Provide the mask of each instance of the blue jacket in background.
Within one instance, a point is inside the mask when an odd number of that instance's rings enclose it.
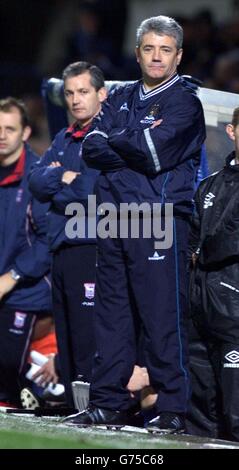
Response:
[[[102,171],[97,184],[98,202],[128,203],[133,202],[140,204],[144,202],[153,203],[174,203],[174,214],[188,214],[192,212],[196,173],[200,162],[201,148],[206,135],[203,111],[200,100],[176,73],[171,79],[151,91],[146,91],[141,80],[129,85],[120,87],[114,90],[103,105],[101,114],[94,122],[96,128],[85,137],[82,151],[83,157],[89,166]],[[159,126],[151,128],[156,120],[162,120]]]
[[[77,131],[76,124],[71,127],[60,131],[56,136],[51,146],[46,152],[39,162],[33,167],[29,181],[29,186],[33,194],[39,201],[46,202],[50,202],[50,209],[48,213],[48,236],[51,250],[55,251],[64,243],[71,244],[92,243],[96,243],[96,239],[89,239],[86,234],[86,238],[76,238],[70,239],[66,237],[65,228],[67,222],[70,216],[65,215],[66,206],[70,203],[75,202],[79,202],[87,209],[88,195],[94,194],[94,190],[95,182],[99,172],[89,168],[81,157],[81,143],[89,127]],[[68,170],[74,171],[80,173],[71,184],[62,183],[62,174]],[[56,168],[48,166],[55,161],[59,161],[62,166]],[[85,224],[87,229],[87,210],[86,215]]]
[[[47,229],[46,222],[46,214],[49,205],[39,203],[32,195],[28,187],[28,176],[32,165],[36,162],[38,157],[31,150],[26,144],[24,150],[18,161],[13,173],[0,183],[0,275],[7,273],[10,269],[14,268],[23,277],[12,291],[4,297],[1,303],[20,310],[31,311],[35,312],[51,310],[51,290],[50,281],[48,276],[51,264],[51,260],[46,233]]]

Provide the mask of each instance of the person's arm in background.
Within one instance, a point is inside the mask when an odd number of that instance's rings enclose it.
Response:
[[[51,264],[51,257],[49,251],[49,245],[47,237],[47,217],[46,213],[49,207],[49,204],[44,204],[39,202],[33,197],[29,208],[29,212],[26,221],[26,226],[21,228],[23,232],[22,236],[27,237],[28,242],[28,246],[26,247],[16,256],[13,268],[20,274],[23,279],[35,280],[42,277],[49,272]]]
[[[7,272],[0,276],[0,301],[4,296],[10,292],[15,288],[19,281],[19,279],[13,279],[11,272]]]
[[[59,381],[59,376],[57,373],[55,363],[55,358],[56,354],[49,354],[51,355],[47,355],[48,360],[45,364],[41,366],[39,370],[32,376],[32,380],[36,382],[38,384],[37,385],[45,387],[46,386],[50,383],[57,384]]]
[[[31,376],[31,380],[44,387],[50,383],[55,384],[59,382],[60,372],[60,367],[57,349],[57,344],[54,320],[52,316],[49,314],[42,317],[38,318],[34,326],[30,348],[31,351],[29,361],[33,364],[38,366],[38,370]]]
[[[53,196],[60,190],[61,190],[63,185],[62,179],[63,173],[66,171],[62,165],[54,165],[55,162],[59,162],[60,158],[59,152],[60,153],[62,148],[64,131],[61,131],[56,137],[52,144],[41,159],[35,164],[31,170],[29,178],[29,187],[35,198],[42,202],[51,201]]]
[[[49,247],[47,237],[46,214],[48,208],[48,204],[42,204],[33,198],[31,206],[31,215],[28,214],[24,225],[19,232],[19,241],[23,236],[24,244],[23,242],[24,249],[19,251],[12,266],[12,268],[16,274],[21,277],[16,280],[13,279],[11,271],[7,272],[0,276],[0,299],[14,289],[17,284],[23,281],[25,282],[39,279],[49,272],[51,264],[51,256],[49,252]],[[27,248],[25,241],[27,237],[28,245]],[[34,227],[34,233],[32,233],[32,223]],[[18,246],[22,246],[20,242]]]

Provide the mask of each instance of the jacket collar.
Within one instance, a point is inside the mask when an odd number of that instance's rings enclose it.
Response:
[[[68,136],[70,136],[77,139],[82,139],[86,134],[90,128],[91,124],[91,123],[87,125],[80,129],[79,124],[76,122],[67,128],[65,135]]]
[[[236,164],[232,161],[236,159],[235,151],[232,151],[226,158],[225,163],[225,167],[230,169],[232,170],[239,171],[239,164]]]
[[[5,178],[0,182],[0,186],[6,186],[16,182],[22,179],[24,172],[25,162],[26,154],[26,150],[24,147],[23,150],[20,156],[17,161],[12,173]]]
[[[159,93],[161,93],[170,87],[175,83],[181,79],[177,73],[175,75],[162,84],[157,87],[152,89],[152,90],[147,91],[145,88],[143,83],[141,81],[139,92],[140,100],[145,100]]]

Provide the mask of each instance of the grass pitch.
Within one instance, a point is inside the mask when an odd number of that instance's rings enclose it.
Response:
[[[137,428],[127,427],[120,431],[115,431],[107,430],[103,426],[99,428],[74,428],[61,424],[61,418],[36,417],[33,415],[26,415],[8,414],[0,411],[0,449],[239,449],[239,443],[210,439],[205,439],[187,435],[175,436],[171,435],[163,436],[149,434],[146,430]]]

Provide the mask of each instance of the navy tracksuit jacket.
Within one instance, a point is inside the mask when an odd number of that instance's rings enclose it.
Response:
[[[97,184],[98,202],[111,202],[118,206],[123,202],[174,204],[173,246],[166,250],[154,250],[154,237],[133,239],[113,238],[99,239],[98,267],[96,281],[96,326],[97,355],[95,359],[90,399],[95,406],[112,409],[127,409],[129,405],[129,394],[125,388],[137,361],[137,336],[135,328],[135,311],[139,315],[143,333],[143,342],[140,353],[142,363],[147,366],[151,384],[158,393],[157,410],[186,413],[189,389],[187,365],[186,337],[184,322],[186,306],[186,261],[188,226],[187,219],[191,213],[195,175],[199,162],[201,146],[205,138],[205,126],[202,105],[177,74],[155,89],[146,92],[141,81],[115,90],[103,106],[101,115],[95,120],[96,128],[85,137],[83,144],[83,157],[89,166],[102,171]],[[150,125],[162,118],[161,124],[152,130]]]
[[[48,236],[51,251],[55,251],[64,243],[76,245],[88,243],[96,243],[96,239],[82,238],[78,238],[68,239],[65,233],[65,226],[70,217],[65,215],[65,207],[72,202],[79,202],[86,206],[88,199],[88,195],[94,194],[94,185],[99,172],[89,168],[81,157],[81,142],[87,130],[77,130],[74,125],[66,129],[62,129],[56,136],[52,144],[38,163],[33,167],[29,180],[29,186],[35,197],[42,202],[51,202],[48,214]],[[62,175],[66,170],[70,170],[81,173],[70,185],[66,184],[62,182]],[[48,166],[55,161],[59,161],[62,166],[57,168]]]
[[[5,296],[1,304],[20,310],[39,312],[40,311],[49,311],[51,308],[51,302],[50,281],[46,276],[49,274],[51,262],[47,237],[47,230],[46,215],[49,205],[39,203],[32,195],[28,187],[28,177],[30,172],[31,166],[37,162],[38,158],[30,149],[28,145],[26,145],[23,153],[18,161],[14,171],[6,180],[2,180],[0,184],[0,218],[1,222],[0,227],[0,274],[4,274],[13,268],[21,275],[22,279],[17,285],[9,294]]]
[[[53,252],[52,281],[53,305],[62,377],[63,382],[65,386],[67,402],[69,406],[73,407],[71,382],[77,379],[80,374],[85,381],[91,380],[92,359],[95,349],[93,326],[96,253],[96,238],[87,238],[87,232],[85,238],[68,238],[65,231],[66,225],[71,217],[65,215],[66,206],[72,202],[81,204],[86,208],[88,200],[88,195],[93,194],[95,182],[99,172],[88,167],[81,157],[81,143],[88,128],[80,130],[74,126],[60,131],[40,162],[33,168],[29,182],[30,187],[35,197],[42,201],[50,201],[50,208],[48,214],[48,233],[50,248]],[[62,175],[67,169],[80,173],[71,184],[62,183]],[[55,161],[59,161],[62,167],[53,167],[48,166]],[[87,209],[85,220],[81,222],[87,227]]]
[[[20,388],[19,379],[21,374],[24,374],[27,361],[29,346],[36,317],[40,314],[51,314],[51,288],[49,276],[51,261],[47,237],[46,214],[49,204],[42,204],[33,198],[29,190],[27,181],[31,166],[39,159],[26,144],[24,149],[12,171],[0,183],[0,276],[6,273],[13,268],[21,275],[21,279],[10,293],[4,296],[0,303],[1,330],[0,353],[0,401],[8,401],[18,404]]]

